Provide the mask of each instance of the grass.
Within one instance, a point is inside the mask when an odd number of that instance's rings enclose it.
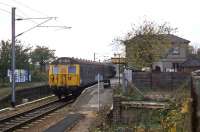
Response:
[[[143,93],[139,90],[135,88],[134,87],[129,85],[128,88],[128,89],[127,93],[124,93],[122,86],[118,85],[113,91],[114,96],[120,96],[126,98],[128,100],[143,100],[144,98],[144,97]]]
[[[165,91],[161,89],[157,88],[151,88],[153,89],[148,88],[144,88],[139,91],[138,90],[138,89],[133,86],[129,85],[128,92],[128,94],[124,94],[122,87],[118,86],[114,91],[114,95],[120,96],[123,98],[127,98],[125,99],[134,101],[139,100],[145,100],[147,95],[148,96],[150,97],[150,100],[158,102],[163,101],[162,98],[169,103],[169,108],[167,109],[157,110],[152,113],[150,113],[146,111],[145,113],[144,110],[138,111],[139,112],[135,115],[139,115],[139,122],[123,125],[123,124],[115,126],[116,125],[112,124],[110,129],[113,131],[126,128],[130,128],[135,129],[135,127],[139,128],[141,129],[146,128],[149,126],[151,128],[150,131],[153,131],[153,129],[157,129],[154,131],[166,131],[174,127],[170,127],[176,125],[177,131],[178,132],[182,131],[183,132],[190,132],[190,124],[191,112],[190,110],[184,113],[182,111],[183,105],[186,100],[191,98],[190,95],[189,83],[185,82],[177,88],[170,91]],[[146,122],[147,119],[150,119],[149,122]],[[161,120],[162,120],[164,124],[161,124]]]

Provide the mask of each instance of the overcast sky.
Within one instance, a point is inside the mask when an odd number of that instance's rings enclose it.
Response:
[[[11,38],[11,14],[1,10],[5,10],[11,12],[11,6],[15,6],[16,10],[17,18],[21,17],[25,18],[36,17],[44,17],[48,16],[53,17],[59,17],[55,20],[52,20],[44,25],[60,25],[71,26],[72,29],[44,28],[37,28],[28,32],[17,38],[27,44],[34,45],[44,45],[56,50],[56,55],[60,57],[65,56],[93,59],[94,52],[96,51],[97,57],[112,56],[114,52],[111,43],[114,38],[124,36],[130,29],[132,24],[136,24],[140,23],[145,19],[154,21],[158,23],[168,22],[173,27],[177,27],[178,29],[177,35],[186,39],[190,40],[192,45],[198,46],[200,42],[200,7],[199,9],[200,2],[196,0],[127,0],[0,0],[0,40],[7,40]],[[33,21],[16,21],[16,35],[37,24],[45,20],[35,20]]]

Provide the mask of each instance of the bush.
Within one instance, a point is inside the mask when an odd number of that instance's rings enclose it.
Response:
[[[31,81],[34,82],[47,82],[48,80],[48,74],[45,72],[41,72],[38,70],[34,71],[31,73]]]

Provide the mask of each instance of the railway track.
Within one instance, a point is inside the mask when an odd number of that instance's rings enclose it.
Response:
[[[0,132],[9,132],[17,129],[22,127],[23,126],[44,116],[67,105],[71,103],[75,100],[75,97],[70,96],[69,98],[58,101],[51,102],[42,106],[26,111],[22,113],[20,113],[16,115],[2,119],[0,119]]]

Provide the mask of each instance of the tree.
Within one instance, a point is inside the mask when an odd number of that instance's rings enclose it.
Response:
[[[29,69],[30,54],[31,54],[32,47],[25,47],[20,43],[15,46],[16,54],[15,52],[16,60],[16,69]]]
[[[188,58],[197,58],[197,49],[194,49],[196,48],[191,45],[188,45]]]
[[[0,46],[0,78],[1,78],[3,82],[5,82],[7,75],[7,71],[10,67],[11,65],[11,56],[10,52],[11,50],[11,46],[8,41],[4,42],[6,41],[1,41]]]
[[[193,59],[200,59],[200,48],[190,45],[188,45],[188,58]]]
[[[126,48],[125,47],[126,53],[126,59],[127,57],[128,66],[140,69],[144,67],[151,67],[153,63],[157,61],[161,58],[165,56],[171,44],[169,38],[165,36],[167,35],[165,34],[169,34],[177,29],[172,28],[165,23],[159,25],[154,22],[148,21],[145,20],[142,24],[137,27],[133,27],[131,32],[127,33],[126,38],[123,40],[119,40]]]
[[[38,46],[38,44],[31,54],[31,59],[33,64],[35,64],[39,63],[40,67],[40,71],[44,71],[45,69],[45,64],[48,63],[54,59],[55,59],[55,50],[52,50],[45,46]]]
[[[7,77],[7,70],[10,69],[11,69],[11,43],[8,42],[10,41],[1,41],[0,46],[0,77],[4,83]],[[16,53],[15,51],[16,57],[16,69],[28,69],[28,66],[29,62],[28,62],[30,57],[30,53],[31,47],[25,47],[21,44],[20,40],[17,45],[16,43],[15,49]]]

